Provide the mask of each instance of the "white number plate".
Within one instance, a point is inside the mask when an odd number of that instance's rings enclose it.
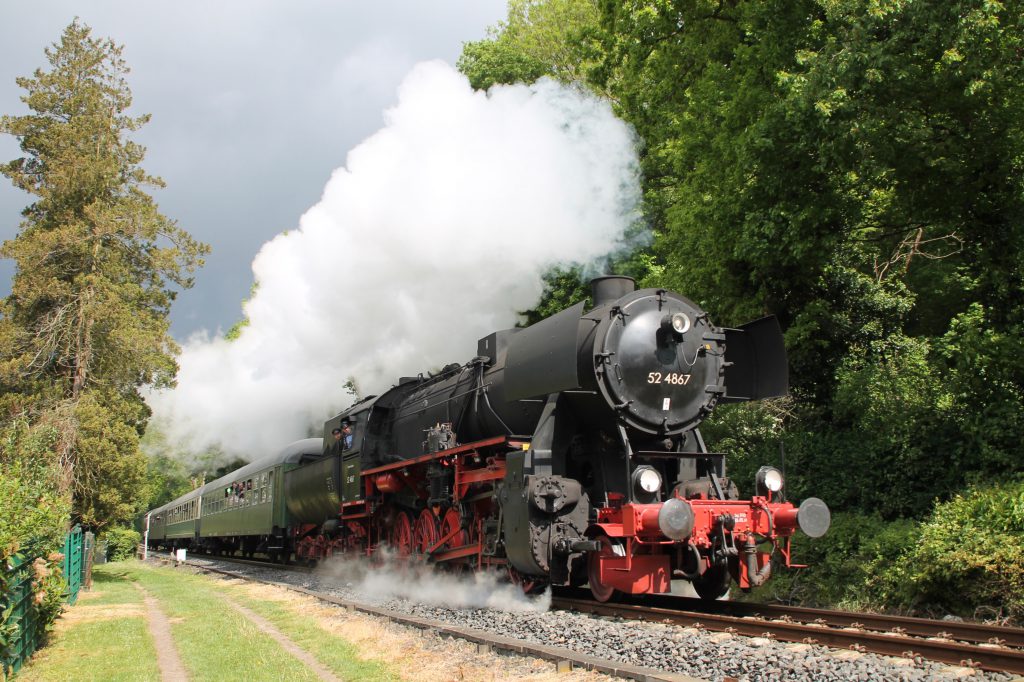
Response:
[[[691,378],[692,374],[674,373],[663,374],[659,372],[649,372],[647,380],[649,384],[661,384],[678,385],[683,386],[687,385]]]

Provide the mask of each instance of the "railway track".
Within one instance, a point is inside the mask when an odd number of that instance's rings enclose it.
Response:
[[[1024,674],[1024,629],[989,626],[973,623],[956,623],[924,619],[736,602],[703,603],[699,600],[668,596],[648,597],[641,603],[610,604],[593,601],[586,590],[555,590],[552,607],[587,612],[597,615],[674,624],[736,634],[821,645],[891,656],[916,657],[939,662],[992,671]]]
[[[1024,629],[988,626],[975,623],[958,623],[923,619],[739,602],[706,602],[669,595],[647,596],[632,603],[604,604],[593,601],[588,590],[559,588],[554,591],[552,608],[575,611],[619,619],[666,623],[712,631],[791,642],[814,644],[866,653],[918,659],[997,672],[1024,674]],[[251,579],[243,574],[210,565],[202,559],[264,569],[270,568],[302,573],[312,572],[307,566],[285,565],[233,557],[205,557],[199,554],[186,563],[207,571]],[[299,590],[320,597],[319,592]],[[164,561],[173,561],[172,557],[160,556]]]
[[[308,573],[313,570],[309,565],[289,563],[285,564],[272,562],[268,559],[251,559],[239,557],[197,553],[188,554],[188,558],[183,564],[216,572],[222,572],[202,562],[220,562],[266,569],[275,569],[287,571]],[[150,550],[148,554],[150,558],[157,559],[164,562],[176,563],[175,557],[172,553]]]

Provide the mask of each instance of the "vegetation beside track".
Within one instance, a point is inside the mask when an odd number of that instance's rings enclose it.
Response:
[[[835,514],[829,534],[817,541],[796,538],[796,560],[810,565],[805,569],[779,573],[767,587],[751,596],[756,600],[772,599],[820,606],[829,605],[851,610],[885,610],[937,617],[950,613],[965,617],[1019,625],[1024,619],[1024,480],[974,487],[948,501],[936,503],[930,515],[922,521],[907,519],[887,521],[878,516],[850,512]]]
[[[1024,363],[1019,349],[1024,327],[1024,192],[1022,188],[1024,149],[1024,5],[1021,0],[940,2],[825,0],[619,3],[593,0],[509,0],[509,14],[483,40],[465,43],[458,65],[477,89],[547,77],[581,85],[612,101],[617,115],[633,124],[640,140],[644,222],[653,240],[610,265],[645,286],[678,290],[707,309],[715,322],[729,327],[766,314],[776,314],[785,332],[792,394],[784,400],[720,406],[700,428],[711,451],[728,453],[728,473],[747,494],[757,468],[766,463],[785,468],[790,499],[819,496],[837,513],[838,522],[825,538],[805,544],[798,558],[813,567],[787,579],[777,573],[769,590],[808,603],[1021,618],[1021,519],[1021,443],[1024,438]],[[542,302],[526,316],[533,322],[589,295],[581,269],[550,273]],[[975,521],[967,510],[989,508]]]
[[[82,593],[76,606],[66,612],[58,622],[51,638],[51,645],[40,651],[18,675],[19,682],[63,680],[107,680],[112,682],[160,680],[160,673],[156,663],[156,647],[148,633],[142,596],[122,574],[120,565],[100,565],[94,569],[92,591]]]
[[[53,644],[39,654],[18,678],[25,680],[160,680],[156,662],[156,646],[169,646],[169,642],[154,642],[147,629],[143,599],[133,583],[138,583],[158,601],[160,608],[170,620],[172,639],[192,680],[246,679],[251,680],[318,680],[315,673],[283,650],[278,643],[230,605],[233,601],[266,617],[282,633],[343,679],[390,680],[398,677],[385,663],[359,660],[354,645],[319,626],[289,604],[255,599],[243,585],[230,584],[170,568],[157,568],[131,561],[97,566],[94,571],[94,589],[57,624]]]

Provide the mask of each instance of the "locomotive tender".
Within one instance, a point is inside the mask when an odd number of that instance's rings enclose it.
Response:
[[[717,404],[779,396],[789,391],[787,361],[778,322],[770,316],[735,329],[716,328],[694,302],[665,289],[636,290],[632,278],[601,277],[592,282],[593,308],[578,304],[527,328],[499,331],[479,340],[476,357],[463,365],[448,365],[436,375],[403,378],[385,393],[362,400],[324,424],[324,438],[298,441],[274,456],[252,463],[148,514],[150,545],[187,546],[207,551],[265,552],[274,558],[314,561],[342,552],[373,555],[386,546],[398,561],[428,561],[457,570],[499,569],[524,586],[587,584],[602,602],[618,593],[668,593],[673,578],[689,579],[700,596],[711,600],[724,594],[733,580],[746,590],[768,579],[775,551],[791,566],[790,541],[797,528],[813,538],[825,534],[831,519],[825,503],[810,497],[798,507],[781,500],[782,474],[772,467],[761,467],[752,497],[740,500],[736,485],[725,476],[724,454],[709,452],[697,428]],[[331,435],[345,423],[354,430],[351,447]]]

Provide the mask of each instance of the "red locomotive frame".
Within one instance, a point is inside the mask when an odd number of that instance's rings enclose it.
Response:
[[[362,499],[341,504],[338,531],[330,533],[323,527],[308,524],[292,530],[297,560],[318,561],[337,554],[376,556],[386,547],[392,558],[399,561],[428,561],[456,569],[506,569],[515,580],[528,584],[505,559],[487,551],[484,522],[498,517],[497,484],[506,477],[506,454],[531,447],[528,439],[495,437],[361,471]],[[630,594],[670,592],[673,574],[692,561],[691,575],[700,575],[710,568],[711,547],[724,541],[735,550],[728,569],[741,588],[757,586],[768,577],[772,553],[778,549],[788,567],[799,566],[791,562],[791,537],[797,528],[797,508],[789,502],[772,501],[770,494],[745,500],[687,499],[694,516],[693,531],[684,541],[666,538],[657,521],[664,502],[645,504],[626,502],[621,496],[611,495],[608,506],[596,506],[597,519],[586,532],[597,545],[588,558],[588,578],[595,595],[608,599],[615,590]],[[408,488],[421,500],[426,500],[427,465],[433,463],[454,468],[452,503],[446,507],[426,507],[415,514],[394,504],[394,493]]]

